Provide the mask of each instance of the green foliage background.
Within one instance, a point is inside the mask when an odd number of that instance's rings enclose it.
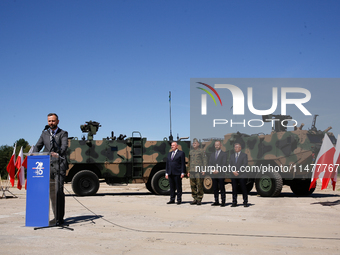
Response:
[[[29,144],[25,139],[21,138],[20,139],[16,141],[13,145],[13,146],[4,145],[0,146],[0,171],[1,177],[2,179],[6,179],[8,176],[7,169],[6,169],[12,155],[15,144],[17,144],[16,149],[16,158],[18,155],[21,147],[23,147],[23,152],[26,153],[30,150],[31,146]]]

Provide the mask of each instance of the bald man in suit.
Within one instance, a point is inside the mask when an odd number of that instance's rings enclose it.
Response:
[[[166,167],[166,173],[165,177],[169,180],[170,188],[170,201],[166,204],[171,204],[175,203],[176,192],[177,190],[177,205],[180,205],[182,201],[182,177],[183,179],[185,172],[186,174],[185,158],[185,154],[184,152],[179,150],[177,142],[172,142],[171,145],[171,153],[170,151],[167,158]]]
[[[232,207],[236,207],[237,205],[237,194],[238,186],[239,184],[242,191],[243,197],[243,203],[244,207],[248,207],[248,194],[246,186],[246,178],[241,178],[245,175],[240,170],[242,166],[245,167],[248,165],[248,158],[247,154],[241,151],[242,147],[239,143],[235,143],[234,146],[234,153],[231,154],[229,162],[230,166],[234,167],[235,171],[233,172],[234,178],[232,178]]]
[[[225,206],[226,198],[225,183],[224,181],[225,177],[223,173],[217,171],[219,170],[216,170],[220,167],[221,168],[226,165],[227,158],[227,154],[223,151],[221,149],[221,141],[216,141],[214,145],[215,147],[215,152],[210,155],[208,166],[215,167],[216,171],[212,173],[211,177],[212,179],[213,184],[214,198],[215,202],[211,204],[213,205],[211,206],[217,206],[221,205],[223,208]],[[221,204],[219,202],[219,191],[221,191]]]

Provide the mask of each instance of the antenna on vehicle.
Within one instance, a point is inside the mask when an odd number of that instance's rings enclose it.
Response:
[[[171,91],[169,91],[169,102],[170,116],[170,130],[169,141],[173,141],[172,130],[171,114]]]

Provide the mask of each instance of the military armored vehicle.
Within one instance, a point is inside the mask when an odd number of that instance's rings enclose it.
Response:
[[[149,191],[161,195],[169,193],[169,183],[165,176],[165,166],[168,153],[171,149],[171,142],[166,138],[162,141],[147,141],[147,139],[142,137],[141,133],[137,131],[133,132],[130,138],[122,134],[117,137],[111,131],[111,136],[100,140],[93,140],[101,124],[95,121],[90,121],[80,127],[82,132],[87,133],[87,137],[83,136],[81,140],[76,137],[69,138],[69,146],[67,154],[69,165],[65,180],[67,182],[72,181],[72,188],[75,194],[82,196],[94,195],[98,191],[100,180],[104,180],[109,185],[117,184],[138,183],[144,183]],[[180,150],[184,151],[185,155],[189,155],[190,142],[178,139],[177,143]],[[185,161],[188,162],[188,157]]]
[[[96,194],[99,188],[100,181],[104,180],[108,185],[134,183],[145,183],[147,189],[153,193],[161,195],[169,194],[169,183],[165,176],[165,167],[167,155],[171,148],[171,142],[166,138],[162,141],[148,141],[137,131],[133,132],[131,138],[120,134],[117,138],[112,131],[111,136],[100,140],[93,139],[100,126],[98,122],[90,121],[80,127],[83,133],[87,133],[87,139],[84,135],[80,140],[75,137],[69,139],[68,159],[69,167],[65,181],[72,181],[72,187],[75,194],[83,196]],[[250,135],[237,132],[224,135],[222,142],[222,149],[227,152],[227,159],[233,152],[234,143],[241,143],[243,153],[247,153],[249,167],[255,166],[259,169],[266,167],[279,168],[281,171],[262,171],[248,175],[247,187],[248,191],[252,190],[255,182],[256,191],[259,195],[268,197],[280,195],[283,185],[288,185],[295,195],[304,196],[312,194],[315,189],[309,190],[312,166],[320,149],[325,132],[336,145],[336,139],[332,133],[328,132],[331,127],[323,131],[319,130],[315,127],[317,114],[314,118],[312,126],[309,130],[303,130],[303,124],[293,131],[287,131],[285,120],[290,119],[290,116],[272,115],[263,117],[264,121],[273,118],[281,120],[276,122],[271,134],[258,134]],[[200,143],[208,157],[214,152],[214,139]],[[191,142],[178,140],[179,149],[185,152],[187,164]],[[212,181],[209,174],[204,176],[204,189],[206,193],[212,193]],[[226,175],[225,183],[231,183],[230,175]]]
[[[323,131],[319,130],[315,127],[316,119],[317,115],[315,115],[313,121],[311,129],[302,131],[303,125],[293,131],[287,131],[287,124],[283,121],[291,118],[291,116],[273,115],[269,116],[263,116],[263,121],[274,118],[281,120],[275,122],[275,126],[271,133],[266,135],[262,134],[249,135],[241,133],[232,133],[225,135],[222,141],[222,149],[227,152],[228,159],[233,152],[234,143],[239,143],[242,147],[242,151],[248,155],[248,166],[257,166],[252,169],[264,169],[267,171],[256,173],[249,173],[248,177],[247,188],[249,192],[255,184],[257,193],[261,196],[267,197],[278,196],[281,192],[283,184],[291,187],[292,192],[298,196],[306,196],[312,194],[316,188],[309,189],[313,166],[309,165],[314,162],[320,149],[324,135],[326,131],[333,144],[336,144],[336,139],[332,133],[328,132],[331,128],[330,127]],[[214,150],[214,140],[202,143],[207,155],[211,154]],[[204,180],[204,188],[205,192],[212,192],[212,182],[210,177],[206,176]],[[225,181],[227,183],[232,182],[228,175]],[[270,167],[278,169],[278,171],[268,171]]]

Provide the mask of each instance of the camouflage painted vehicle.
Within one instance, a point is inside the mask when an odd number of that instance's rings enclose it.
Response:
[[[314,163],[316,157],[320,149],[324,134],[332,128],[330,127],[323,131],[315,129],[316,115],[313,121],[312,128],[308,130],[302,130],[303,124],[298,128],[293,131],[286,131],[285,127],[277,124],[271,134],[262,134],[250,135],[239,133],[232,133],[225,135],[222,144],[222,149],[227,152],[228,159],[233,152],[234,143],[240,143],[242,147],[242,151],[248,155],[248,166],[255,166],[259,169],[264,166],[280,167],[284,171],[276,172],[253,173],[248,175],[247,189],[250,191],[255,183],[256,189],[258,194],[265,197],[278,196],[281,192],[283,185],[289,185],[293,193],[299,196],[304,196],[312,194],[315,189],[309,190],[312,166],[310,164]],[[208,156],[214,151],[214,145],[213,141],[202,143]],[[204,181],[204,186],[205,192],[212,192],[212,183],[211,178],[207,176]],[[292,118],[288,116],[274,115],[276,116],[264,116],[263,119],[273,118],[280,119],[280,124],[282,120]],[[334,145],[336,143],[336,139],[332,133],[327,133]],[[226,183],[232,182],[227,175]]]
[[[81,125],[82,132],[88,133],[87,139],[69,138],[69,143],[68,156],[69,168],[67,172],[65,181],[72,181],[72,188],[75,194],[82,196],[95,195],[99,188],[99,180],[105,180],[107,184],[111,185],[116,184],[139,183],[144,183],[149,191],[160,195],[169,193],[169,183],[165,176],[165,165],[168,153],[171,149],[170,143],[166,138],[162,141],[147,141],[147,139],[142,137],[141,132],[133,132],[131,137],[126,138],[124,134],[115,138],[112,131],[111,136],[100,140],[92,140],[101,125],[97,122],[93,121],[88,121],[86,125]],[[177,141],[180,150],[184,151],[186,155],[189,155],[190,141]],[[185,161],[188,162],[188,157]]]

